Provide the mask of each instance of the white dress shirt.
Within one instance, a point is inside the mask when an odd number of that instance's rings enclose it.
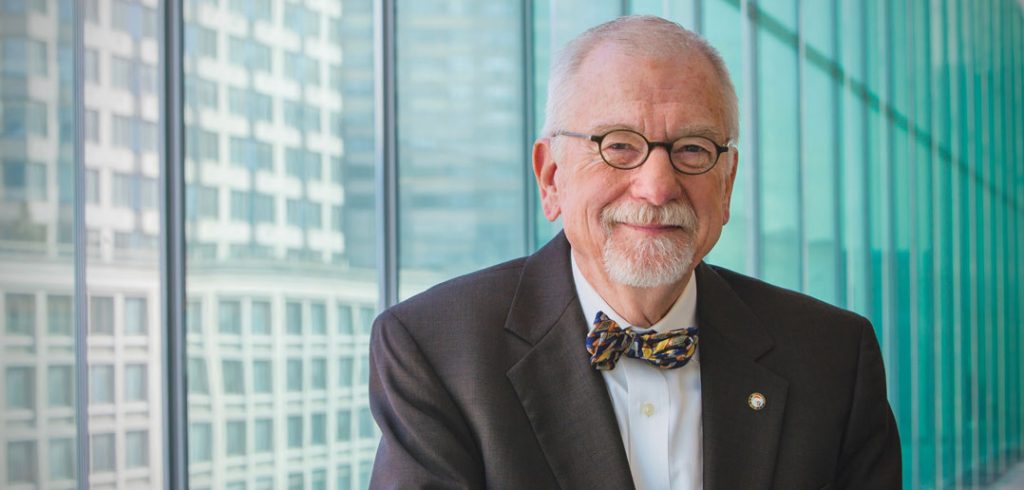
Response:
[[[662,489],[681,490],[702,489],[702,454],[701,389],[698,355],[694,356],[685,366],[674,369],[661,369],[640,360],[623,355],[613,369],[602,372],[612,403],[635,485],[640,490]],[[697,288],[695,275],[691,275],[689,283],[664,318],[649,328],[632,327],[636,332],[665,331],[696,326],[696,306]],[[629,325],[594,289],[581,273],[573,255],[571,260],[576,289],[589,329],[593,329],[593,320],[599,310],[624,328]],[[585,338],[579,341],[585,346]]]

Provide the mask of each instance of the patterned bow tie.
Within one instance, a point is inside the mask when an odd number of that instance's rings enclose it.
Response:
[[[685,366],[696,352],[698,337],[697,328],[678,329],[663,333],[654,332],[644,333],[634,332],[630,326],[622,330],[617,323],[602,312],[598,312],[594,321],[594,329],[587,335],[586,346],[591,356],[591,365],[598,370],[612,370],[623,354],[629,357],[640,359],[660,368],[670,369]]]

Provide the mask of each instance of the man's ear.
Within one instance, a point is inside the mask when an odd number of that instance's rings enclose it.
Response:
[[[558,164],[555,160],[551,138],[539,138],[534,143],[532,156],[533,160],[533,168],[539,191],[545,217],[550,221],[557,219],[560,214],[560,209],[556,177],[558,169]]]
[[[730,171],[724,176],[722,202],[723,210],[723,225],[728,223],[730,216],[730,212],[731,196],[737,172],[739,156],[738,152],[738,148],[732,148],[728,155],[731,160]]]

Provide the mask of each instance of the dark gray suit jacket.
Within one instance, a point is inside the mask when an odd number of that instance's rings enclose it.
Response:
[[[382,313],[374,324],[371,346],[370,406],[383,434],[372,475],[371,488],[632,488],[633,484],[610,399],[601,374],[591,368],[584,344],[587,327],[574,289],[567,241],[561,234],[535,254],[443,283]],[[900,446],[896,426],[887,400],[882,360],[874,332],[865,318],[787,290],[701,263],[697,268],[703,423],[704,489],[808,489],[831,488],[884,489],[901,487]],[[753,391],[766,395],[765,409],[754,412],[746,402]]]

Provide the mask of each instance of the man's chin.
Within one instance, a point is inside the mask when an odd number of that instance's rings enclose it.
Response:
[[[692,266],[693,252],[686,242],[679,243],[674,240],[670,243],[662,242],[636,247],[628,251],[618,247],[606,249],[604,254],[605,268],[610,278],[614,281],[628,286],[649,288],[672,284],[682,281]]]

